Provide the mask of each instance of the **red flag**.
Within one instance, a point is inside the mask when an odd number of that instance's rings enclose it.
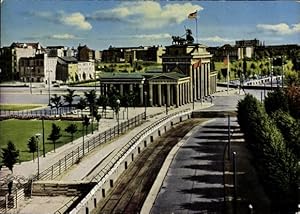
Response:
[[[193,65],[193,69],[197,68],[201,66],[201,59],[199,59],[198,62],[194,63]]]

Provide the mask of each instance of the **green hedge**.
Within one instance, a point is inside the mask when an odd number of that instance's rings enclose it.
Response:
[[[246,95],[246,97],[238,103],[238,121],[242,130],[245,134],[245,138],[253,155],[253,160],[258,172],[260,178],[264,186],[266,191],[273,203],[274,210],[278,210],[282,213],[289,213],[289,208],[292,213],[297,206],[296,200],[297,162],[295,156],[285,142],[284,136],[277,127],[275,122],[266,112],[263,105],[252,95]]]

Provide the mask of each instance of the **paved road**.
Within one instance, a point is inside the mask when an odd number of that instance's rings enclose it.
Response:
[[[184,144],[179,150],[172,163],[165,178],[151,211],[152,214],[161,213],[178,213],[182,214],[189,213],[217,213],[224,213],[223,192],[223,155],[225,143],[227,142],[227,118],[218,118],[210,121],[203,126],[200,126]],[[232,121],[233,126],[237,126],[236,122]]]
[[[144,201],[161,167],[165,159],[169,152],[178,141],[185,136],[186,133],[202,120],[189,120],[177,126],[170,130],[161,137],[152,143],[143,151],[143,155],[138,156],[134,163],[130,165],[128,169],[123,173],[117,181],[116,186],[106,198],[97,205],[97,211],[94,213],[137,213],[140,211]]]

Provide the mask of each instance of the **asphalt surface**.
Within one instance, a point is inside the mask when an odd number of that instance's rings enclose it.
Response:
[[[152,208],[151,213],[180,213],[180,214],[197,212],[206,213],[223,213],[224,209],[223,196],[224,198],[223,187],[223,156],[225,143],[227,142],[226,128],[227,124],[227,118],[217,118],[204,125],[199,127],[197,131],[193,134],[179,150],[172,163],[165,178],[159,193]]]

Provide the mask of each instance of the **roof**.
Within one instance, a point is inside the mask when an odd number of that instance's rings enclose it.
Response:
[[[146,77],[147,76],[150,79],[158,79],[162,77],[164,78],[168,78],[176,80],[180,80],[179,79],[187,77],[187,75],[175,72],[171,72],[165,73],[161,72],[161,73],[147,73]],[[152,74],[152,76],[150,75]]]
[[[76,63],[79,61],[74,57],[66,56],[64,57],[58,57],[57,62],[59,64],[65,64],[72,63]]]
[[[102,74],[101,72],[99,76],[100,78],[111,79],[143,79],[143,75],[142,75],[139,73],[129,73],[113,72],[102,72]]]
[[[77,58],[70,56],[63,56],[65,57],[60,57],[61,59],[68,63],[73,62],[78,62]]]

